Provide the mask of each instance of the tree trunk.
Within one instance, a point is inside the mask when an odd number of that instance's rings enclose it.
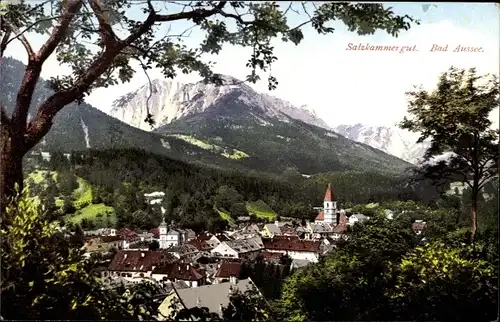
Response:
[[[23,187],[23,175],[22,162],[24,154],[22,141],[12,136],[7,125],[3,124],[0,127],[1,131],[0,136],[0,146],[1,150],[0,159],[0,213],[4,213],[11,199],[16,195],[16,191],[15,187],[17,182],[19,191],[22,191]]]
[[[478,194],[477,189],[473,189],[471,197],[472,198],[471,203],[471,243],[473,244],[475,241],[476,234],[477,230],[477,208]]]

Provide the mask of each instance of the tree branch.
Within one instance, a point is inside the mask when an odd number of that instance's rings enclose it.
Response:
[[[67,6],[65,12],[62,14],[58,24],[53,30],[49,38],[41,48],[40,51],[29,60],[25,72],[17,97],[16,106],[12,118],[13,125],[17,131],[17,135],[22,137],[26,134],[27,117],[33,94],[41,72],[43,64],[47,58],[51,55],[65,35],[66,32],[76,12],[78,11],[82,4],[82,0],[72,0]]]
[[[115,45],[117,41],[117,37],[112,28],[105,17],[99,0],[91,0],[90,5],[98,21],[100,28],[100,34],[103,42],[105,46],[109,47]]]
[[[65,35],[68,28],[76,13],[81,7],[83,3],[82,0],[69,0],[65,10],[61,16],[59,22],[54,28],[48,40],[43,45],[38,53],[38,59],[41,64],[51,55]]]
[[[221,1],[214,8],[209,10],[203,9],[197,9],[187,12],[175,13],[167,15],[158,15],[154,10],[150,2],[148,2],[150,12],[146,20],[132,33],[124,41],[117,41],[114,46],[107,47],[91,65],[84,75],[69,89],[55,93],[46,100],[39,108],[35,117],[30,123],[24,136],[25,150],[26,152],[41,140],[46,133],[50,130],[54,116],[66,105],[81,97],[83,93],[87,91],[95,80],[102,75],[120,52],[125,48],[138,39],[152,27],[155,22],[163,22],[181,20],[187,20],[197,18],[205,18],[217,14],[224,7],[227,2]],[[73,0],[67,6],[66,13],[62,16],[59,26],[55,27],[51,36],[39,52],[39,61],[42,62],[52,53],[63,36],[71,20],[75,13],[80,7],[82,3],[78,0]]]
[[[25,147],[26,151],[32,148],[35,144],[41,140],[46,133],[50,130],[54,116],[66,105],[76,100],[90,88],[91,84],[105,72],[123,47],[124,43],[113,47],[109,47],[99,55],[99,56],[91,65],[84,75],[69,89],[57,92],[48,98],[38,109],[36,116],[29,124],[24,139]]]
[[[3,55],[7,47],[8,43],[11,33],[11,31],[6,31],[2,38],[1,42],[0,43],[0,57],[3,57]]]
[[[28,56],[28,60],[32,60],[35,58],[35,54],[30,44],[24,35],[22,35],[18,28],[11,23],[4,17],[0,17],[1,22],[0,23],[1,24],[5,25],[8,31],[7,34],[11,33],[9,32],[15,33],[15,35],[13,39],[17,39],[18,38],[24,47],[26,51]],[[8,43],[13,40],[5,39],[5,35],[3,40],[2,38],[2,53],[3,55],[3,50],[7,47]]]

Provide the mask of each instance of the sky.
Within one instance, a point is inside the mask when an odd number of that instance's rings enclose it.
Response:
[[[268,92],[265,74],[261,74],[263,80],[250,86],[260,92],[265,92],[299,106],[306,105],[310,108],[330,126],[361,123],[367,125],[390,126],[400,121],[406,113],[407,105],[405,93],[415,85],[421,85],[430,90],[435,86],[439,75],[452,66],[465,68],[476,67],[480,74],[492,73],[498,75],[500,56],[500,10],[492,3],[434,3],[430,4],[414,3],[389,3],[385,6],[391,6],[396,13],[409,15],[420,20],[421,24],[400,33],[399,37],[395,38],[380,30],[373,35],[360,36],[349,31],[340,23],[334,25],[336,32],[328,35],[318,35],[311,27],[303,30],[305,38],[298,46],[278,41],[273,43],[278,60],[272,67],[273,74],[279,81],[278,89]],[[227,45],[218,55],[206,57],[216,63],[214,71],[243,79],[250,72],[245,66],[250,54],[250,50]],[[138,68],[136,76],[128,83],[94,91],[86,100],[91,104],[107,113],[115,99],[147,83],[146,75]],[[349,45],[383,45],[416,47],[418,51],[401,53],[346,50]],[[69,70],[59,64],[52,56],[43,67],[42,78],[65,73]],[[6,55],[15,57],[26,62],[26,54],[18,43],[9,48]],[[203,38],[203,34],[195,30],[184,41],[187,46],[197,46]],[[484,52],[466,53],[452,51],[457,45],[484,48]],[[39,48],[45,38],[39,35],[27,35],[35,48]],[[181,75],[175,79],[180,82],[194,82],[200,79],[198,75]],[[290,13],[291,24],[295,25],[308,18],[303,14]],[[174,34],[184,30],[188,25],[176,23],[169,31]],[[430,52],[433,45],[448,46],[448,52]],[[151,78],[164,78],[158,69],[149,72]],[[498,112],[491,117],[498,124]],[[158,35],[166,32],[167,26],[163,26]],[[140,13],[134,12],[138,18]]]

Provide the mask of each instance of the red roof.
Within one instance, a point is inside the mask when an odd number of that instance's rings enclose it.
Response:
[[[239,279],[240,275],[241,267],[241,263],[233,262],[223,262],[220,266],[218,270],[215,275],[215,277],[222,278],[228,278],[232,276],[238,277]]]
[[[325,195],[324,201],[333,201],[334,199],[333,191],[331,185],[332,184],[328,184],[328,187],[326,192]]]
[[[307,240],[302,240],[298,238],[294,237],[288,237],[282,236],[285,238],[279,238],[263,239],[264,248],[268,250],[284,251],[307,252],[312,252],[319,253],[321,244],[319,241]]]
[[[172,255],[162,251],[140,251],[122,250],[118,250],[111,262],[108,269],[112,271],[144,272],[151,271],[153,266],[157,266],[162,263],[172,262],[177,259]]]
[[[259,254],[261,254],[265,260],[280,260],[284,255],[285,254],[274,252],[263,251]]]
[[[207,251],[213,249],[206,241],[207,240],[201,240],[198,238],[192,240],[187,243],[188,244],[193,246],[200,251]]]
[[[154,237],[155,238],[159,238],[159,228],[154,228],[150,230],[150,233],[152,233]]]
[[[172,263],[167,263],[155,268],[152,273],[157,274],[167,275],[167,279],[172,279],[188,281],[196,281],[201,280],[204,276],[204,270],[193,266],[189,264],[181,262],[176,262]]]
[[[324,219],[324,213],[322,210],[319,215],[314,219],[318,221],[323,221]]]
[[[127,228],[123,228],[119,230],[118,229],[117,235],[123,238],[133,238],[138,236],[138,234],[132,230],[131,230]]]
[[[213,235],[209,233],[203,233],[198,236],[195,238],[201,241],[205,241],[210,239]]]

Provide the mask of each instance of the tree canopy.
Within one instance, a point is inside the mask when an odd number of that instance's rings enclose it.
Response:
[[[477,207],[478,195],[485,185],[493,179],[498,177],[498,169],[499,151],[498,146],[499,130],[491,127],[492,123],[489,117],[492,111],[498,107],[499,91],[498,77],[494,75],[487,75],[479,76],[474,68],[468,70],[451,67],[448,71],[442,74],[435,89],[430,92],[421,88],[407,93],[409,98],[408,115],[400,124],[400,128],[420,133],[419,142],[429,139],[431,144],[424,157],[424,162],[418,171],[423,177],[430,178],[439,184],[448,183],[452,181],[462,181],[471,188],[471,231],[473,240],[477,227]]]

